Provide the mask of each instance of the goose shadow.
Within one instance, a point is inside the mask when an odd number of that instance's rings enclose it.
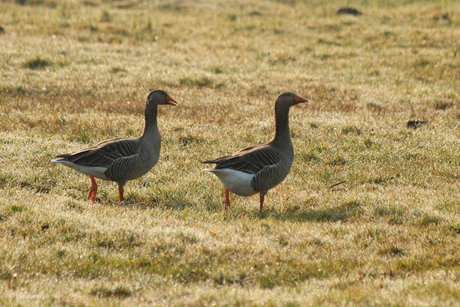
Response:
[[[144,196],[134,193],[132,193],[119,205],[134,208],[151,209],[156,208],[165,209],[173,211],[186,211],[191,209],[198,210],[202,210],[208,213],[216,213],[224,210],[224,206],[221,201],[217,201],[213,199],[209,199],[205,198],[201,199],[192,199],[185,193],[171,193],[161,192],[154,195]]]
[[[120,205],[125,207],[147,209],[157,208],[161,208],[169,210],[181,211],[188,210],[192,208],[198,208],[197,204],[194,202],[188,201],[180,197],[169,196],[171,197],[151,197],[143,199],[129,198],[124,200]]]
[[[261,212],[258,212],[253,215],[261,219],[271,218],[280,221],[312,222],[337,222],[339,221],[344,222],[356,219],[364,213],[363,204],[356,201],[349,201],[332,208],[321,208],[317,209],[310,205],[305,204],[306,208],[302,208],[302,205],[297,205],[282,212],[281,212],[274,207],[265,209]]]

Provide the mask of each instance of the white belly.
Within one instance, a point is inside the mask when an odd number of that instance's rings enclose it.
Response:
[[[98,178],[104,180],[109,180],[104,173],[107,169],[106,167],[97,167],[83,166],[75,164],[71,162],[66,161],[52,160],[52,162],[59,163],[76,170],[77,171],[84,174]]]
[[[236,171],[231,169],[204,169],[205,171],[209,171],[215,174],[224,186],[226,188],[232,192],[238,195],[243,196],[250,196],[259,193],[251,187],[251,181],[255,174],[248,174],[240,171]]]

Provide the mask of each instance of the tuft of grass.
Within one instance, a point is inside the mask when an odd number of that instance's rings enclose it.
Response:
[[[30,59],[29,59],[22,64],[23,67],[26,68],[34,70],[41,69],[51,65],[52,63],[48,60],[42,59],[42,58],[38,56]]]
[[[357,128],[358,127],[351,125],[353,126],[348,126],[344,128],[342,128],[342,134],[347,135],[347,134],[351,134],[360,135],[361,133],[361,129]]]
[[[103,286],[99,287],[97,287],[93,288],[90,292],[91,295],[102,297],[122,297],[120,298],[128,297],[133,295],[133,291],[128,288],[122,286],[118,286],[114,288],[110,288]]]
[[[209,69],[212,73],[217,74],[223,74],[224,72],[224,68],[220,66],[214,66]]]
[[[215,87],[215,81],[212,79],[208,77],[202,76],[203,77],[195,78],[191,78],[187,77],[185,78],[181,78],[179,81],[180,85],[190,87]]]
[[[110,72],[114,74],[122,72],[125,73],[127,72],[127,70],[121,67],[114,67],[110,69]]]
[[[100,21],[103,22],[110,22],[112,19],[112,15],[110,13],[109,9],[103,9],[101,12],[100,17]]]
[[[404,254],[404,250],[398,247],[394,246],[388,246],[380,249],[378,253],[382,255],[399,256],[405,255]]]
[[[186,146],[190,145],[197,144],[201,143],[205,141],[202,137],[190,135],[180,135],[177,140],[179,144],[183,145],[181,146]]]
[[[455,104],[451,101],[441,100],[436,100],[428,104],[437,110],[445,110],[453,107],[454,105]]]
[[[328,165],[333,166],[342,166],[346,164],[347,164],[348,161],[342,156],[341,155],[337,155],[333,157],[327,162]]]
[[[260,278],[259,276],[258,282],[259,286],[264,289],[272,289],[275,285],[274,280],[273,282],[273,277],[269,276],[261,276]]]

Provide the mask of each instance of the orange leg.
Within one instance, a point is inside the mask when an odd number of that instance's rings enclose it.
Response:
[[[260,195],[260,212],[262,212],[264,200],[265,196],[261,194]]]
[[[94,202],[98,187],[96,182],[93,176],[90,176],[91,182],[92,184],[89,190],[88,200],[90,200]]]
[[[229,191],[226,187],[225,190],[225,201],[223,202],[225,205],[225,211],[228,212],[228,208],[230,207],[229,192]]]
[[[120,186],[118,187],[119,195],[120,202],[123,202],[124,198],[123,195],[124,191],[123,186]]]

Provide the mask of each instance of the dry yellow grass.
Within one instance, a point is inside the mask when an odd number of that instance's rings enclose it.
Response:
[[[21,0],[0,2],[0,21],[5,31],[0,40],[0,306],[115,306],[136,305],[205,306],[312,306],[321,305],[456,306],[460,304],[460,189],[459,180],[460,5],[455,1],[367,1],[359,7],[363,16],[336,16],[341,1],[155,1],[84,1]],[[142,132],[144,102],[149,89],[164,88],[179,104],[174,108],[161,108],[158,121],[163,138],[161,160],[149,174],[125,185],[126,202],[119,206],[115,184],[101,182],[96,204],[86,201],[89,177],[49,163],[53,155],[73,151],[116,136],[137,136]],[[232,206],[228,216],[223,215],[223,189],[215,177],[202,171],[201,161],[232,153],[246,146],[268,141],[273,133],[273,103],[278,93],[291,90],[311,101],[291,110],[291,128],[296,157],[290,176],[268,194],[263,213],[258,212],[258,198],[231,197]],[[426,121],[416,129],[405,126],[409,120]]]

